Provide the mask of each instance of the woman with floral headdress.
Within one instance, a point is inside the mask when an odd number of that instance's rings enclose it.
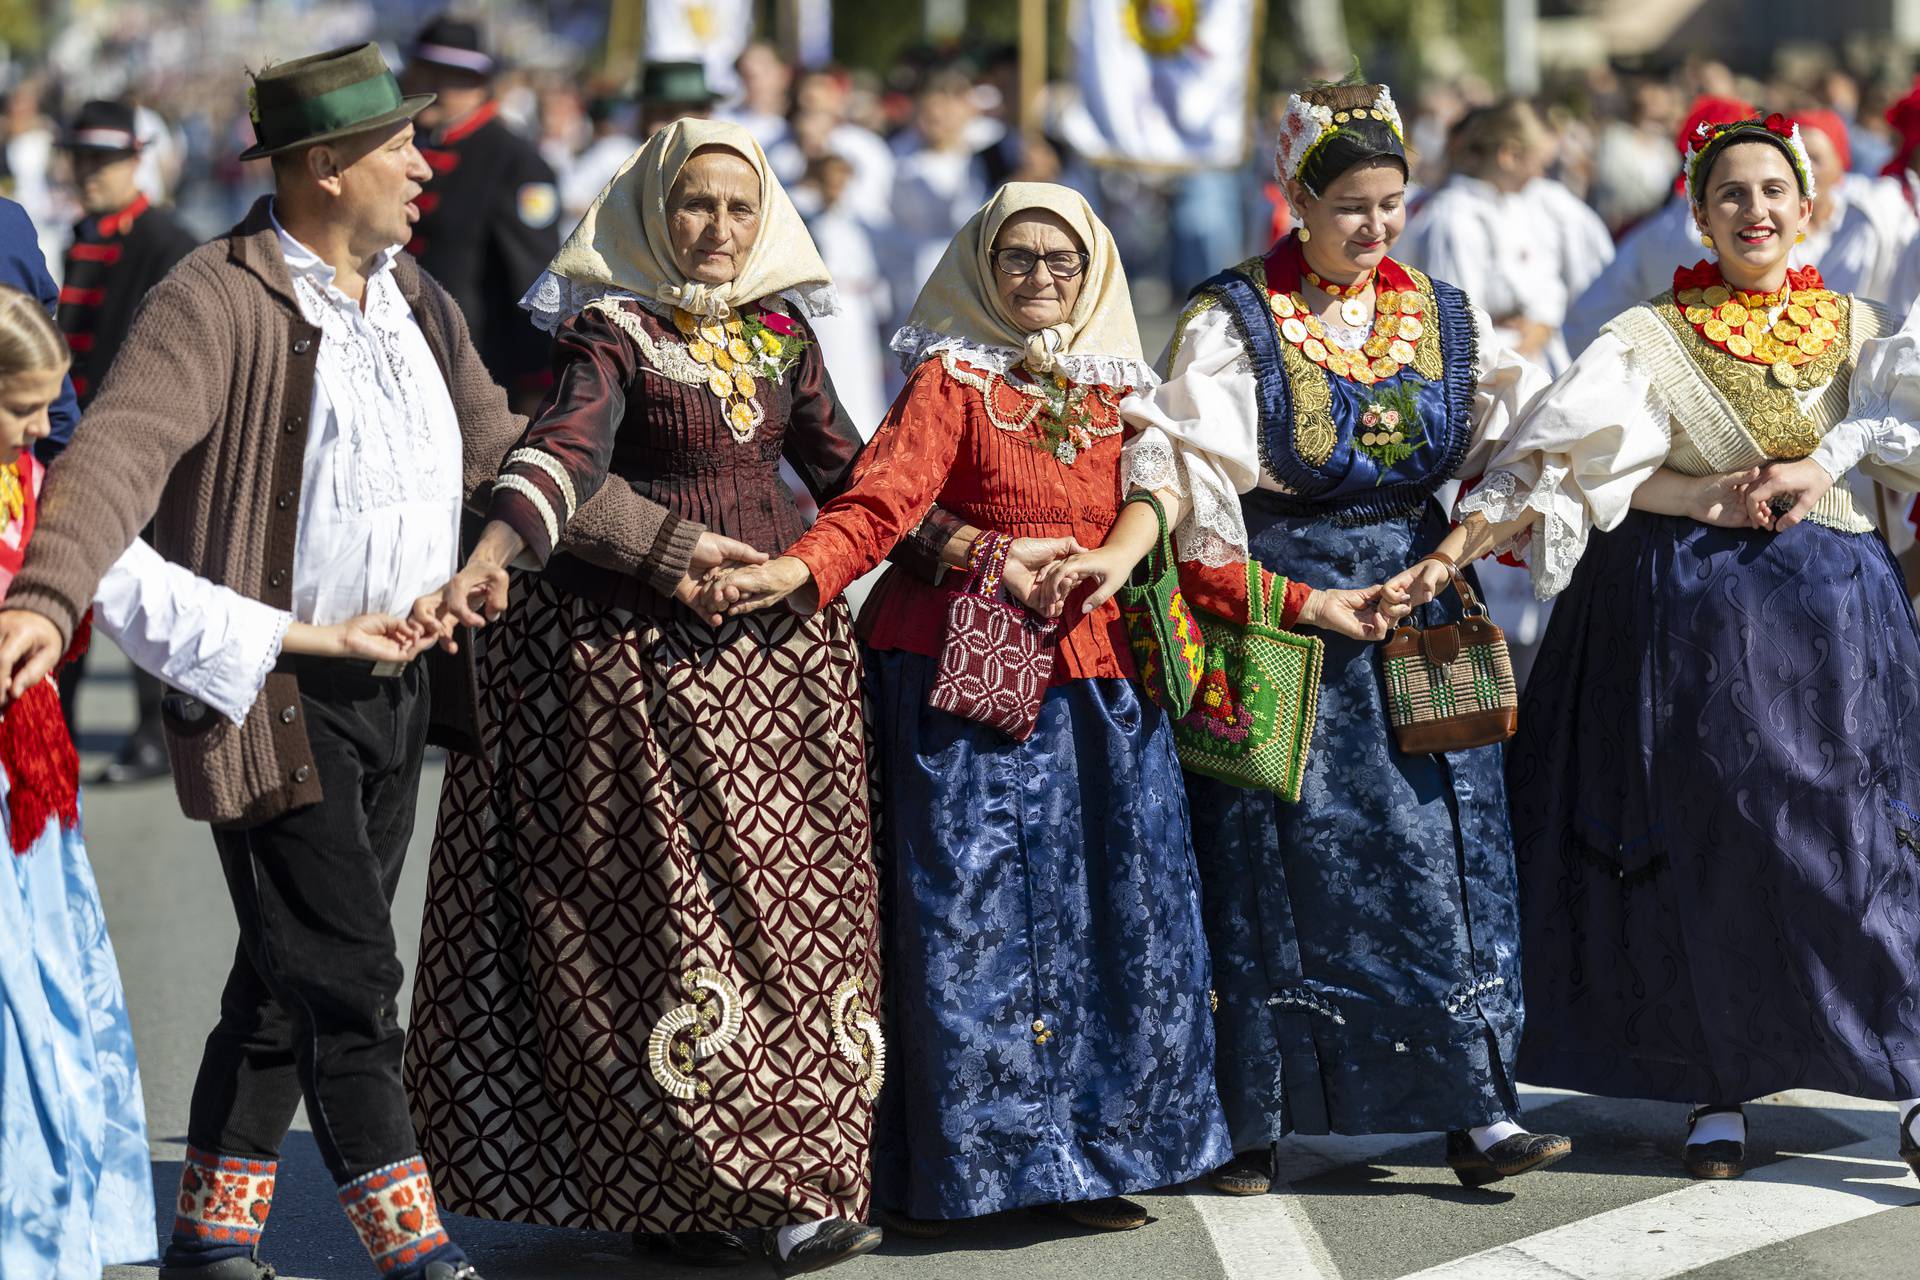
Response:
[[[1338,637],[1327,640],[1316,743],[1298,804],[1189,774],[1187,787],[1218,997],[1218,1078],[1237,1156],[1209,1179],[1223,1193],[1260,1194],[1271,1183],[1270,1146],[1288,1134],[1448,1131],[1447,1162],[1469,1186],[1534,1170],[1568,1153],[1567,1139],[1522,1130],[1513,1071],[1522,1020],[1514,871],[1498,747],[1410,756],[1394,746],[1379,666],[1369,645]],[[1128,485],[1177,491],[1184,514],[1177,533],[1183,559],[1217,566],[1251,554],[1265,565],[1331,581],[1382,580],[1439,544],[1449,525],[1433,494],[1455,476],[1475,476],[1520,409],[1547,377],[1501,345],[1487,316],[1456,288],[1400,265],[1387,255],[1405,223],[1406,151],[1392,95],[1381,85],[1340,85],[1293,96],[1280,133],[1278,167],[1299,229],[1259,256],[1201,285],[1174,332],[1161,385],[1135,407],[1139,432],[1128,444]],[[1098,551],[1065,563],[1055,576],[1098,578],[1097,600],[1123,582],[1151,535],[1135,516]],[[1457,620],[1461,604],[1453,595],[1425,609],[1428,624]]]
[[[1900,1153],[1920,1169],[1920,718],[1920,643],[1913,611],[1885,543],[1843,479],[1853,470],[1905,490],[1920,483],[1920,330],[1888,336],[1889,315],[1874,303],[1827,290],[1817,270],[1788,264],[1808,220],[1816,182],[1797,127],[1777,116],[1700,127],[1690,144],[1686,175],[1696,226],[1712,257],[1675,272],[1671,290],[1621,314],[1515,427],[1442,551],[1461,563],[1523,535],[1538,593],[1558,597],[1509,752],[1509,780],[1521,877],[1528,1028],[1520,1065],[1525,1079],[1592,1093],[1693,1102],[1684,1161],[1696,1178],[1736,1177],[1745,1169],[1743,1103],[1784,1089],[1811,1088],[1901,1103]],[[1420,600],[1454,572],[1446,560],[1413,566],[1400,580]]]
[[[862,437],[838,407],[807,317],[829,306],[827,271],[751,135],[731,124],[683,119],[655,135],[607,186],[525,302],[556,342],[557,386],[494,490],[496,503],[516,503],[526,540],[556,539],[583,482],[610,471],[670,512],[639,563],[617,563],[604,547],[560,553],[489,630],[483,675],[491,713],[483,757],[450,765],[436,836],[407,1069],[419,1131],[443,1204],[463,1214],[642,1233],[686,1261],[718,1266],[747,1260],[741,1229],[756,1228],[782,1274],[816,1270],[877,1246],[867,1218],[870,1111],[887,1057],[877,1022],[878,942],[857,657],[846,607],[724,618],[704,594],[721,567],[755,562],[796,540],[805,526],[777,469],[784,458],[823,502],[845,487]],[[493,530],[439,603],[460,615],[477,582],[501,605],[505,578],[488,559]]]
[[[946,1220],[1042,1205],[1089,1229],[1124,1230],[1145,1224],[1147,1212],[1124,1194],[1186,1181],[1227,1156],[1226,1132],[1214,1086],[1208,967],[1183,794],[1167,715],[1140,695],[1119,608],[1110,602],[1066,615],[1038,723],[1025,741],[928,705],[949,593],[894,572],[878,586],[861,617],[880,788],[881,863],[889,895],[886,1022],[894,1056],[876,1138],[876,1195],[905,1234],[937,1236]],[[847,489],[783,558],[732,575],[745,609],[785,598],[830,600],[878,559],[936,501],[963,524],[949,540],[956,567],[988,554],[998,538],[1090,546],[1106,540],[1123,500],[1120,461],[1130,403],[1157,380],[1143,360],[1124,271],[1110,233],[1076,192],[1048,183],[1005,185],[956,235],[893,344],[910,378]],[[1311,622],[1356,634],[1385,632],[1371,592],[1312,592],[1296,585],[1288,601]],[[1036,576],[1023,570],[1007,579],[1016,599],[1036,600]]]

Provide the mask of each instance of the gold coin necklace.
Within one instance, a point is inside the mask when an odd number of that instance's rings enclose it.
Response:
[[[1329,342],[1326,327],[1299,293],[1269,290],[1269,304],[1282,337],[1316,365],[1336,375],[1369,386],[1393,377],[1415,358],[1414,344],[1425,333],[1425,302],[1418,290],[1377,290],[1370,335],[1359,350],[1348,352]],[[1349,298],[1342,306],[1342,316],[1359,329],[1367,324],[1364,299]],[[1358,302],[1357,317],[1346,308]],[[1371,275],[1361,287],[1371,286]]]
[[[1838,322],[1841,316],[1837,295],[1828,290],[1815,267],[1789,270],[1787,284],[1774,293],[1756,294],[1735,289],[1726,284],[1715,265],[1704,262],[1675,272],[1674,297],[1685,318],[1706,342],[1745,362],[1767,366],[1774,381],[1787,388],[1799,388],[1803,379],[1801,369],[1820,357],[1839,336]]]

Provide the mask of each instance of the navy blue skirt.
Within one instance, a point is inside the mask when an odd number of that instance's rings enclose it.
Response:
[[[1912,608],[1884,540],[1803,523],[1779,536],[1636,512],[1615,532],[1596,535],[1551,617],[1508,758],[1523,898],[1527,1024],[1520,1069],[1525,1080],[1607,1095],[1731,1103],[1790,1088],[1813,1088],[1879,1100],[1920,1096],[1920,718],[1920,641]]]
[[[1236,1149],[1256,1149],[1287,1134],[1417,1132],[1476,1126],[1519,1113],[1511,1073],[1522,1024],[1516,885],[1499,746],[1435,755],[1405,755],[1394,745],[1376,646],[1327,635],[1318,722],[1299,804],[1196,776],[1187,779],[1220,1011],[1220,1086]],[[1330,519],[1274,515],[1257,493],[1245,498],[1253,554],[1271,571],[1327,587],[1382,582],[1436,546],[1449,527],[1435,506],[1416,517],[1345,528]],[[1425,611],[1428,624],[1458,618],[1458,598],[1452,593]]]
[[[1080,1201],[1179,1183],[1222,1163],[1230,1153],[1215,1085],[1209,973],[1184,796],[1168,720],[1121,679],[1084,680],[1050,690],[1033,736],[1024,743],[926,705],[935,660],[901,652],[867,650],[864,656],[873,733],[890,1064],[875,1123],[875,1195],[880,1204],[922,1218],[966,1218],[1029,1205]]]

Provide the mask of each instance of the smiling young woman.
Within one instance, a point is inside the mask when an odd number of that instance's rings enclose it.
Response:
[[[1920,1168],[1920,924],[1911,850],[1920,838],[1920,751],[1910,727],[1920,709],[1920,634],[1888,548],[1841,479],[1855,466],[1899,489],[1920,485],[1915,379],[1920,331],[1896,334],[1878,305],[1826,289],[1817,271],[1788,266],[1817,189],[1797,128],[1776,116],[1700,127],[1689,146],[1686,177],[1695,220],[1714,257],[1677,271],[1672,290],[1620,315],[1514,428],[1445,550],[1465,560],[1528,530],[1536,590],[1558,599],[1507,755],[1522,895],[1528,1028],[1519,1067],[1526,1081],[1604,1095],[1694,1102],[1684,1159],[1694,1177],[1728,1178],[1744,1172],[1744,1101],[1796,1087],[1902,1102],[1901,1155]],[[1416,600],[1442,576],[1429,565],[1403,576]]]
[[[1536,1169],[1568,1153],[1568,1140],[1521,1129],[1513,1068],[1521,1029],[1516,892],[1498,747],[1415,757],[1393,749],[1381,674],[1362,640],[1328,637],[1317,738],[1300,805],[1191,775],[1186,778],[1218,997],[1219,1086],[1238,1158],[1213,1174],[1215,1188],[1245,1195],[1267,1187],[1269,1145],[1291,1133],[1449,1131],[1448,1164],[1474,1185]],[[1294,95],[1280,130],[1278,166],[1299,230],[1202,286],[1183,316],[1129,453],[1129,485],[1172,486],[1192,513],[1179,533],[1181,558],[1217,565],[1250,555],[1274,571],[1331,583],[1383,578],[1437,545],[1449,526],[1434,493],[1455,476],[1478,474],[1514,414],[1547,380],[1500,341],[1488,317],[1457,288],[1399,264],[1391,254],[1405,223],[1407,160],[1399,113],[1383,85],[1344,85]],[[1428,623],[1458,618],[1457,599],[1430,608]]]

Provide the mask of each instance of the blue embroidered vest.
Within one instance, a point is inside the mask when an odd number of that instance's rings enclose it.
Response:
[[[1394,283],[1417,290],[1424,300],[1425,331],[1414,345],[1415,357],[1392,376],[1369,386],[1325,371],[1280,335],[1270,304],[1268,282],[1284,292],[1294,288],[1284,257],[1292,242],[1284,240],[1266,260],[1255,259],[1218,274],[1195,289],[1192,307],[1223,306],[1249,356],[1256,380],[1261,425],[1260,456],[1268,475],[1292,491],[1284,494],[1257,489],[1258,499],[1287,515],[1330,517],[1343,524],[1365,524],[1408,516],[1422,509],[1433,492],[1454,476],[1472,440],[1477,360],[1476,333],[1465,294],[1457,288],[1389,262],[1380,269],[1381,288]],[[1410,455],[1386,465],[1359,444],[1378,423],[1384,403],[1417,406],[1419,438]],[[1407,441],[1417,438],[1401,424]]]

